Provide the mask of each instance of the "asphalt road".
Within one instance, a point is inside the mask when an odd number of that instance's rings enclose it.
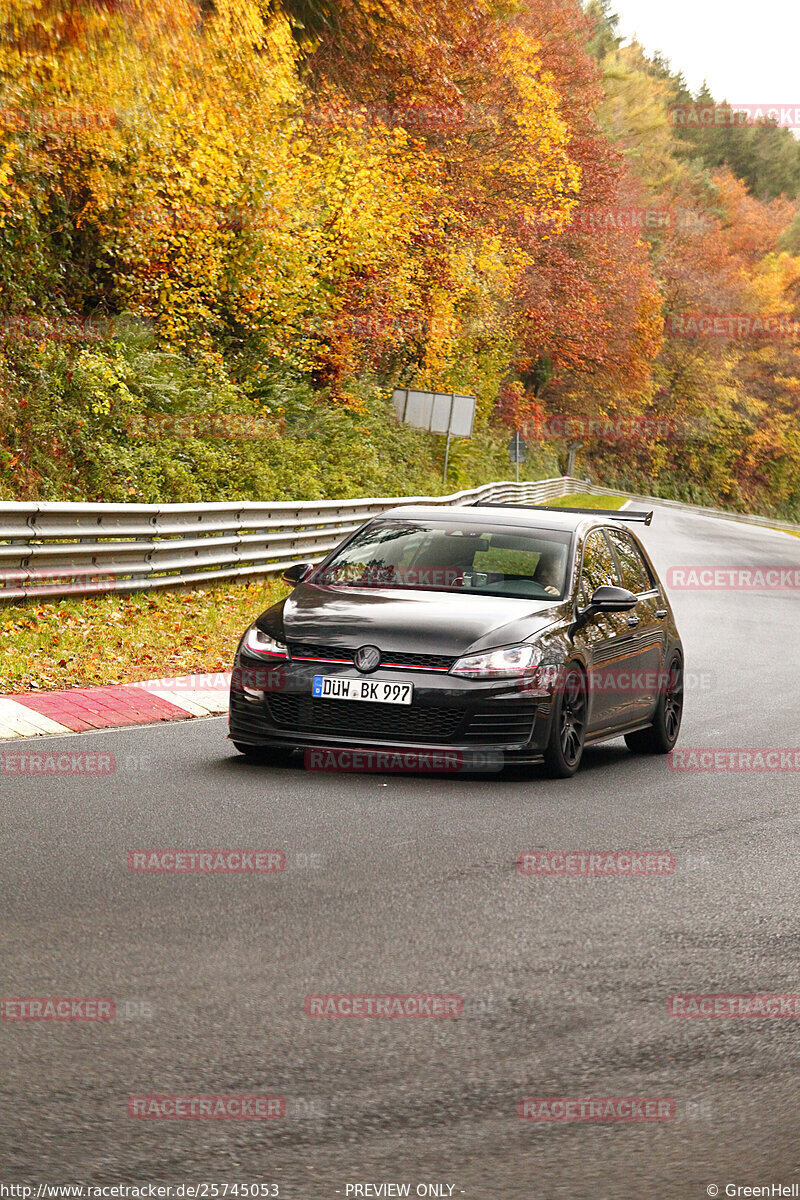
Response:
[[[69,1183],[279,1183],[281,1196],[304,1200],[347,1195],[347,1184],[454,1184],[453,1197],[551,1198],[702,1197],[709,1185],[800,1184],[797,1019],[678,1020],[667,1015],[666,998],[672,993],[800,993],[798,898],[798,774],[675,774],[664,761],[636,758],[619,742],[588,751],[584,769],[573,782],[549,782],[536,770],[470,779],[319,774],[251,765],[231,751],[221,718],[47,740],[48,749],[112,751],[119,769],[107,778],[0,777],[2,995],[114,996],[119,1018],[110,1023],[0,1022],[0,1182]],[[680,747],[798,747],[799,603],[796,592],[676,591],[673,598],[686,649],[689,691]],[[644,537],[662,574],[671,565],[799,565],[800,541],[787,535],[661,510]],[[676,874],[658,878],[522,878],[515,869],[519,852],[534,849],[653,849],[676,855]],[[139,875],[127,870],[128,851],[153,847],[270,847],[286,853],[286,871],[266,876]],[[458,1020],[313,1020],[303,1013],[307,993],[449,993],[464,997]],[[545,1124],[518,1119],[519,1098],[590,1096],[671,1097],[678,1115],[659,1123]],[[288,1106],[281,1120],[135,1120],[125,1110],[130,1094],[280,1094]]]

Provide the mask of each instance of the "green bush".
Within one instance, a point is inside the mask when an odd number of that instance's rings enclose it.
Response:
[[[118,322],[113,338],[89,340],[19,337],[5,346],[6,370],[0,409],[0,497],[10,499],[103,500],[113,502],[190,502],[214,500],[279,500],[439,494],[509,477],[507,433],[482,427],[471,440],[452,439],[447,486],[441,481],[445,439],[397,423],[387,392],[376,378],[351,383],[351,406],[332,405],[324,393],[314,392],[307,381],[276,369],[259,372],[258,387],[233,381],[216,358],[190,361],[187,357],[158,350],[153,335],[139,324]],[[161,418],[215,417],[242,418],[259,423],[268,436],[205,436],[173,436],[153,424]],[[555,455],[550,449],[534,453],[521,470],[521,479],[559,473]]]

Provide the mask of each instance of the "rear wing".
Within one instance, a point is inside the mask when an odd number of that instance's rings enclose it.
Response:
[[[651,524],[654,513],[653,510],[612,510],[576,507],[572,508],[567,507],[544,505],[529,505],[487,501],[476,501],[473,506],[478,507],[510,508],[523,509],[530,511],[547,511],[589,515],[598,517],[616,519],[627,522],[641,522],[647,526]]]

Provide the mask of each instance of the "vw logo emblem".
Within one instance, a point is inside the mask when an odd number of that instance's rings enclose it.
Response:
[[[354,663],[358,670],[363,673],[369,673],[375,670],[379,666],[381,659],[381,652],[377,647],[369,645],[365,645],[356,650],[354,657]]]

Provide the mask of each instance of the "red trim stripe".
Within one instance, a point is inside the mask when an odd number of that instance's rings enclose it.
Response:
[[[389,662],[381,662],[378,667],[385,667],[416,671],[426,671],[444,673],[449,673],[449,668],[439,668],[416,666],[401,663]],[[301,656],[294,655],[291,661],[323,662],[350,665],[354,665],[353,659],[339,659]]]

